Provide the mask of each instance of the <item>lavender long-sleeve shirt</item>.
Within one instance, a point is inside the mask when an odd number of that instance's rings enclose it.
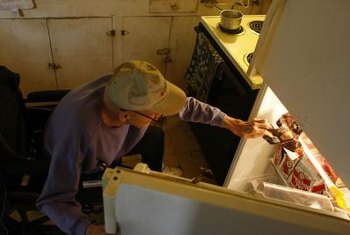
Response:
[[[75,196],[78,191],[80,176],[82,172],[93,172],[96,168],[98,161],[103,161],[108,166],[115,160],[129,152],[140,140],[148,127],[138,128],[127,124],[117,128],[112,128],[105,126],[101,119],[101,111],[104,88],[105,84],[111,79],[111,75],[107,75],[73,90],[64,97],[55,109],[49,121],[46,129],[44,150],[50,156],[51,160],[48,177],[42,192],[37,202],[38,208],[48,216],[60,229],[69,234],[84,234],[90,222],[87,216],[81,212],[80,204],[76,201]],[[199,101],[194,98],[187,98],[187,102],[185,106],[179,114],[179,118],[185,121],[200,122],[216,126],[221,126],[225,114],[218,109],[210,106]]]

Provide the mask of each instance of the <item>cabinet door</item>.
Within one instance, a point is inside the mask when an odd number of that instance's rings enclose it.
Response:
[[[198,0],[150,0],[149,4],[149,11],[152,12],[156,13],[167,12],[195,12],[197,8],[198,2]]]
[[[109,36],[109,33],[112,29],[112,18],[78,18],[76,19],[52,19],[48,20],[48,24],[52,49],[53,59],[54,63],[59,67],[56,70],[58,89],[71,89],[84,83],[91,81],[104,74],[111,73],[113,65],[113,37]]]
[[[0,22],[0,64],[7,67],[14,72],[19,73],[21,77],[20,87],[25,97],[30,91],[47,90],[56,90],[56,84],[54,72],[48,68],[48,65],[51,61],[51,52],[46,23],[46,19],[2,19]]]
[[[169,37],[170,29],[171,17],[125,17],[123,20],[123,28],[124,36],[122,37],[123,49],[123,61],[132,60],[144,60],[148,61],[158,67],[160,71],[164,74],[166,74],[166,66],[167,50],[169,47]]]
[[[198,25],[200,18],[198,17],[174,17],[172,21],[171,32],[170,45],[171,51],[170,58],[172,62],[168,63],[166,76],[168,80],[185,90],[187,90],[187,82],[184,78],[184,75],[191,61],[192,54],[194,50],[196,39],[196,33],[194,27]]]

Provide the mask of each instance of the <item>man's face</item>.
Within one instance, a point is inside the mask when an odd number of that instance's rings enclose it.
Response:
[[[129,116],[130,114],[130,118],[127,123],[129,124],[137,127],[140,128],[147,126],[152,122],[154,121],[155,122],[159,121],[161,114],[152,112],[150,111],[135,111],[127,110]]]
[[[149,125],[152,121],[156,122],[161,118],[161,114],[157,113],[147,110],[138,111],[122,109],[116,109],[106,95],[104,96],[103,103],[103,107],[101,113],[102,121],[108,126],[113,127],[117,127],[126,124],[132,125],[139,128],[145,127]]]

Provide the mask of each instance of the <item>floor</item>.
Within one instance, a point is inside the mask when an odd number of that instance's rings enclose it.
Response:
[[[165,132],[165,143],[164,162],[165,166],[175,167],[182,170],[182,177],[188,178],[192,179],[201,175],[205,172],[208,172],[209,168],[207,162],[204,157],[200,147],[192,131],[189,123],[181,121],[176,115],[171,117],[166,117],[163,123],[163,128]],[[140,156],[134,155],[123,159],[123,164],[130,166],[134,166],[136,163],[140,162]],[[201,181],[213,184],[217,184],[216,183],[215,179],[205,174],[207,176],[201,179]]]

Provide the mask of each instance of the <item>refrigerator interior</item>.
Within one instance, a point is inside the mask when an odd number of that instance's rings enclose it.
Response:
[[[261,138],[256,139],[250,139],[242,140],[238,148],[224,185],[226,187],[235,191],[246,193],[258,197],[266,197],[270,199],[279,201],[283,204],[298,204],[307,207],[311,207],[319,209],[322,213],[326,211],[336,217],[350,220],[347,212],[339,208],[336,202],[327,196],[291,188],[272,162],[272,159],[279,145],[272,145],[268,143]],[[265,85],[260,91],[251,115],[253,117],[263,118],[268,120],[276,127],[276,121],[284,114],[288,111],[271,89]]]
[[[262,177],[276,175],[273,168],[269,161],[273,155],[276,149],[277,145],[271,145],[259,138],[255,138],[253,139],[242,139],[235,155],[234,160],[227,177],[224,186],[237,191],[247,191],[250,184],[251,180]],[[288,111],[269,87],[263,87],[258,94],[257,100],[253,108],[251,117],[253,116],[266,119],[272,122],[278,119],[282,115]]]

